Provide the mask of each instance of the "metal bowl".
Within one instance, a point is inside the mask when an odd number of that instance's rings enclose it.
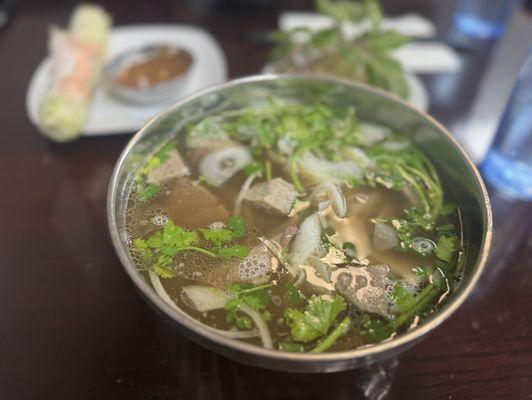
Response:
[[[176,97],[183,89],[188,80],[194,61],[191,54],[186,49],[176,46],[164,44],[150,45],[139,48],[129,50],[120,54],[108,62],[103,69],[103,81],[106,88],[111,94],[119,99],[130,103],[139,104],[151,104],[164,102]],[[123,69],[140,62],[144,61],[156,54],[163,49],[176,53],[183,52],[190,57],[190,63],[184,73],[178,76],[146,87],[137,87],[121,84],[116,81],[117,76]]]
[[[477,169],[450,134],[434,119],[398,98],[371,87],[344,81],[304,76],[263,75],[235,80],[197,93],[163,111],[146,124],[130,141],[118,160],[110,183],[108,197],[108,221],[113,244],[127,273],[150,305],[171,323],[176,330],[208,349],[242,363],[278,370],[300,372],[329,372],[355,368],[393,357],[412,346],[452,315],[472,291],[485,265],[492,234],[492,217],[487,193]],[[293,353],[267,349],[240,341],[221,337],[205,329],[185,312],[174,310],[160,298],[137,271],[128,251],[127,238],[123,230],[127,198],[134,180],[134,173],[165,137],[179,134],[185,124],[216,113],[221,108],[242,106],[273,95],[312,102],[318,94],[332,105],[355,105],[358,116],[366,120],[386,124],[408,135],[425,153],[437,167],[446,190],[452,193],[461,210],[465,247],[465,259],[464,278],[453,296],[445,305],[417,327],[388,341],[347,351],[318,354]]]

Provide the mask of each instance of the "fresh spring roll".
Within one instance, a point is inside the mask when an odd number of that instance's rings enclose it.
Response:
[[[55,141],[62,142],[75,139],[80,135],[88,116],[92,90],[100,75],[102,60],[105,50],[111,19],[104,9],[98,6],[87,4],[77,6],[72,15],[68,31],[52,28],[50,32],[49,45],[52,61],[52,79],[50,87],[40,107],[40,121],[41,129],[46,136]]]

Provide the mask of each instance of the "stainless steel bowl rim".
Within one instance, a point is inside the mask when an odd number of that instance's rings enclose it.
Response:
[[[432,117],[403,100],[382,90],[367,85],[346,80],[312,76],[305,74],[267,74],[240,78],[207,88],[183,99],[161,111],[133,136],[121,154],[116,164],[110,181],[107,202],[108,223],[113,244],[127,273],[142,293],[171,319],[199,335],[221,345],[249,354],[281,361],[306,362],[332,362],[372,356],[403,346],[420,339],[433,330],[453,314],[466,299],[473,289],[485,267],[492,236],[492,217],[487,190],[475,165],[448,131]],[[461,288],[442,309],[438,310],[430,319],[419,326],[390,340],[346,351],[316,354],[288,352],[265,348],[238,340],[223,337],[204,328],[185,312],[179,313],[159,297],[138,272],[126,253],[119,234],[117,221],[114,208],[118,179],[125,160],[132,149],[156,121],[168,113],[197,98],[228,87],[253,82],[274,80],[275,79],[304,79],[342,84],[365,90],[377,92],[381,95],[392,99],[417,112],[440,130],[454,146],[473,172],[478,190],[483,194],[486,231],[479,252],[479,257],[473,271]]]

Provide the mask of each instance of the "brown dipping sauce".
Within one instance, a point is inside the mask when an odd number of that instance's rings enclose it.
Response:
[[[141,61],[132,64],[122,69],[116,76],[115,81],[117,84],[136,88],[146,88],[167,81],[185,74],[188,70],[192,62],[192,56],[185,50],[179,50],[166,47],[159,47],[153,54]]]

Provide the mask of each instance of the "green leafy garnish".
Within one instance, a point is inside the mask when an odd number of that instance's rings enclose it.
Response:
[[[254,161],[243,168],[244,173],[248,176],[250,176],[256,174],[263,175],[265,170],[265,166],[263,162]]]
[[[226,319],[229,323],[233,323],[240,330],[250,330],[254,325],[253,321],[246,315],[239,312],[239,307],[241,303],[247,304],[248,306],[257,311],[263,311],[262,315],[265,320],[268,320],[272,317],[266,308],[270,300],[270,296],[266,289],[274,285],[272,284],[268,284],[260,286],[256,286],[245,284],[236,283],[229,286],[229,291],[234,297],[226,303],[225,308],[227,315]]]
[[[309,301],[304,312],[298,309],[290,308],[285,310],[284,315],[291,329],[292,338],[296,341],[306,343],[326,335],[332,324],[336,319],[339,313],[346,309],[346,304],[342,296],[336,295],[332,301],[329,301],[314,295]]]
[[[203,235],[205,239],[212,242],[216,245],[221,245],[229,242],[233,240],[233,232],[227,229],[217,228],[200,228],[200,231]]]
[[[372,342],[376,342],[381,341],[386,339],[393,333],[393,329],[388,324],[384,323],[382,319],[365,314],[363,315],[361,320],[364,331],[364,335],[368,341]]]
[[[437,243],[435,250],[436,256],[441,260],[446,262],[450,262],[452,258],[453,253],[458,249],[458,238],[455,236],[440,236]]]
[[[227,222],[228,229],[206,228],[200,228],[199,231],[207,243],[206,245],[201,241],[198,232],[190,231],[175,225],[172,221],[168,221],[163,228],[145,239],[137,238],[133,240],[133,247],[144,259],[144,263],[151,266],[152,270],[162,278],[171,278],[176,275],[171,266],[174,257],[180,252],[193,251],[215,258],[223,259],[236,258],[242,258],[248,255],[249,249],[245,246],[233,243],[234,240],[243,236],[245,232],[244,227],[244,221],[239,217],[230,217]]]
[[[227,226],[231,229],[233,238],[234,239],[244,236],[245,232],[245,223],[242,217],[238,216],[230,216],[227,221]]]
[[[142,190],[139,195],[142,201],[146,202],[147,201],[152,198],[158,193],[159,193],[161,189],[160,186],[159,186],[155,184],[151,184]]]
[[[408,292],[406,290],[400,283],[396,283],[393,288],[391,295],[391,298],[401,312],[404,312],[411,308],[415,303],[415,298]]]
[[[305,301],[306,297],[299,289],[295,287],[293,283],[289,282],[287,283],[286,283],[284,287],[285,291],[285,301],[295,306],[299,305],[300,304],[304,301]]]
[[[455,212],[457,208],[455,204],[449,203],[443,205],[440,211],[441,215],[446,216],[450,215]]]
[[[246,257],[249,253],[249,248],[242,245],[233,245],[235,246],[221,247],[216,249],[216,255],[220,258],[224,259],[233,258],[242,258]]]
[[[307,28],[298,27],[287,32],[281,31],[270,34],[275,44],[270,55],[277,72],[293,72],[300,71],[320,73],[365,82],[396,94],[404,98],[408,96],[409,88],[403,68],[391,55],[394,50],[411,40],[407,37],[382,28],[382,13],[376,0],[368,0],[358,2],[343,0],[316,0],[316,11],[329,17],[334,21],[333,26],[314,31]],[[351,38],[344,34],[342,27],[346,22],[356,24],[364,20],[370,20],[369,31]],[[300,40],[302,34],[308,38],[304,41]]]
[[[210,250],[220,258],[243,258],[249,254],[249,249],[245,246],[237,244],[229,245],[233,241],[245,235],[245,224],[243,219],[238,216],[232,216],[228,218],[226,225],[228,228],[200,228],[200,231],[206,240],[212,243],[212,247]]]
[[[330,334],[318,343],[314,348],[309,351],[312,353],[320,353],[325,351],[329,349],[338,340],[340,336],[344,334],[349,330],[351,322],[349,316],[346,316]]]
[[[233,298],[227,302],[224,308],[227,312],[226,321],[233,324],[240,330],[249,330],[253,328],[254,324],[251,318],[247,315],[238,312],[241,299]]]
[[[432,267],[424,266],[417,266],[412,269],[412,270],[415,275],[420,278],[427,278],[433,273],[433,269]]]

